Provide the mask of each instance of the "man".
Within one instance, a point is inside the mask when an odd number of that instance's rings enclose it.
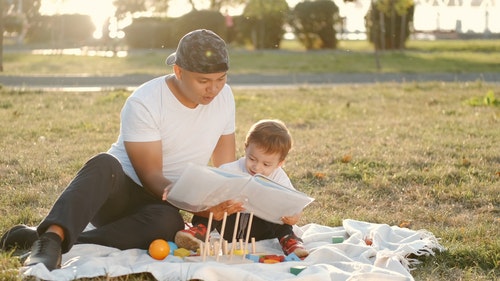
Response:
[[[138,87],[127,100],[121,112],[120,136],[107,152],[94,156],[84,165],[57,200],[47,216],[35,230],[22,225],[15,226],[5,233],[1,241],[3,249],[11,248],[17,244],[32,244],[31,253],[25,262],[26,266],[42,263],[50,270],[60,267],[62,253],[68,252],[75,243],[94,243],[123,249],[136,248],[147,249],[150,242],[158,238],[172,241],[176,233],[184,228],[184,221],[177,208],[162,200],[162,195],[167,192],[189,162],[207,165],[210,161],[215,167],[235,160],[235,106],[232,91],[226,83],[229,60],[225,42],[210,30],[195,30],[185,35],[180,41],[176,51],[167,58],[166,63],[173,66],[173,74],[157,77]],[[211,211],[215,218],[221,219],[224,212],[230,214],[242,211],[242,203],[226,201],[198,215],[205,215]],[[90,222],[96,228],[83,232]]]

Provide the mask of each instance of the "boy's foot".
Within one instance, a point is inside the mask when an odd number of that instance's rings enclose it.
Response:
[[[15,225],[5,233],[3,235],[0,240],[1,250],[6,251],[16,248],[25,249],[29,249],[32,245],[38,238],[38,234],[35,228],[31,228],[25,225]]]
[[[207,234],[207,227],[201,224],[199,224],[190,228],[179,231],[176,233],[174,241],[179,248],[183,248],[188,249],[192,251],[196,251],[200,246],[200,245],[205,238]]]
[[[31,249],[31,254],[24,263],[25,266],[31,266],[39,263],[43,263],[49,271],[60,268],[61,266],[61,245],[62,241],[59,235],[55,233],[48,232],[41,235],[39,239],[35,241]]]
[[[289,234],[289,235],[282,237],[279,241],[282,247],[283,251],[286,255],[293,253],[299,258],[306,257],[309,253],[304,247],[302,239],[301,239],[294,234]]]

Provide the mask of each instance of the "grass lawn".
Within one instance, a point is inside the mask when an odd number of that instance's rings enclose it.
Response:
[[[296,43],[284,42],[281,50],[251,51],[235,47],[230,47],[230,71],[234,74],[256,73],[283,74],[310,73],[374,73],[379,72],[392,73],[396,72],[415,73],[429,72],[433,73],[446,72],[453,73],[476,72],[500,72],[500,40],[445,40],[443,41],[409,41],[406,50],[381,52],[379,60],[381,68],[377,68],[373,47],[367,41],[340,41],[337,50],[304,51]],[[144,74],[159,75],[169,71],[164,64],[165,57],[174,50],[156,49],[130,51],[127,57],[112,57],[61,55],[36,55],[28,53],[4,52],[4,75],[101,75]]]
[[[316,199],[304,212],[300,225],[311,223],[338,226],[347,218],[391,225],[405,224],[414,229],[427,229],[438,237],[447,250],[433,257],[421,258],[422,263],[412,273],[416,280],[497,280],[500,274],[500,147],[500,107],[499,103],[500,85],[477,83],[410,83],[264,89],[236,88],[238,157],[243,154],[243,139],[250,125],[261,118],[279,118],[286,122],[294,138],[294,146],[285,167],[296,187]],[[38,224],[57,197],[86,159],[96,153],[107,150],[118,134],[120,109],[129,93],[124,91],[88,93],[36,92],[12,92],[4,88],[0,93],[0,181],[0,232],[17,223]],[[19,261],[8,252],[0,255],[0,280],[16,280]],[[143,280],[147,275],[121,277],[117,280]]]

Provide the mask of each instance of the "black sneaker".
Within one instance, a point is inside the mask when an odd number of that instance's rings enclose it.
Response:
[[[39,263],[43,263],[49,271],[60,268],[61,266],[61,260],[62,256],[61,247],[62,239],[56,233],[48,232],[41,235],[39,239],[35,241],[31,249],[31,254],[24,263],[25,266],[29,266],[34,265]]]
[[[1,250],[6,251],[11,250],[15,248],[22,249],[29,249],[38,238],[38,234],[35,228],[31,228],[25,225],[15,225],[5,233],[3,235],[0,240]]]

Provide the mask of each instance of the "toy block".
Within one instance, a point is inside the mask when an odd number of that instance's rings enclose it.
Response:
[[[259,257],[259,262],[264,263],[266,263],[265,260],[270,262],[266,262],[268,263],[272,263],[269,260],[274,260],[278,262],[283,262],[285,258],[284,256],[280,255],[263,255]]]
[[[301,260],[296,254],[292,252],[292,253],[286,256],[285,255],[284,261],[301,261]]]
[[[344,237],[342,236],[333,236],[332,239],[332,243],[336,244],[338,243],[342,243],[344,241]]]
[[[308,267],[305,266],[295,266],[290,268],[290,273],[291,273],[295,275],[297,275],[305,269]]]
[[[175,250],[174,251],[174,256],[177,256],[183,258],[189,256],[190,256],[191,252],[187,249],[183,248],[179,248]]]
[[[258,263],[261,256],[259,255],[251,254],[247,254],[245,257],[250,260],[254,261],[254,262]]]

